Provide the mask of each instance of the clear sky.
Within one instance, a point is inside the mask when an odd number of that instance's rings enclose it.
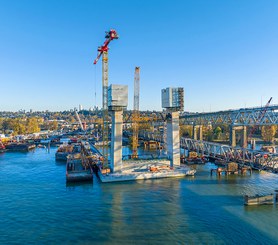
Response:
[[[109,84],[127,84],[129,88],[129,108],[133,108],[133,86],[135,66],[141,66],[140,110],[161,110],[161,88],[182,86],[185,90],[185,110],[201,112],[257,106],[266,103],[272,95],[274,104],[278,104],[278,0],[134,0],[89,0],[0,0],[0,111],[9,110],[16,111],[20,109],[47,110],[58,111],[77,107],[81,103],[85,109],[95,105],[101,106],[101,62],[94,66],[93,61],[97,54],[97,47],[104,43],[104,31],[114,28],[120,34],[120,39],[113,41],[110,46],[109,57]]]

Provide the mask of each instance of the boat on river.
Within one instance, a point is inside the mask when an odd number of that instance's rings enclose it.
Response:
[[[244,204],[248,206],[251,205],[265,205],[274,204],[277,199],[276,195],[270,194],[268,195],[259,195],[251,196],[245,195],[244,198]]]
[[[6,148],[8,151],[17,152],[27,152],[31,150],[35,149],[36,145],[35,144],[23,143],[11,143],[7,145],[6,144]]]
[[[86,161],[82,161],[81,154],[79,153],[77,154],[72,154],[67,157],[66,172],[66,181],[68,182],[72,182],[91,181],[93,178],[93,171],[90,164]]]

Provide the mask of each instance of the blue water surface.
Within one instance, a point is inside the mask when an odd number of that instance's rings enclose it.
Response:
[[[210,169],[216,166],[210,163],[202,166],[197,166],[197,176],[177,179],[165,179],[118,183],[100,183],[95,176],[92,183],[77,184],[67,185],[65,179],[65,163],[55,161],[54,155],[57,148],[51,148],[49,153],[44,149],[37,149],[33,152],[25,153],[0,153],[0,244],[278,244],[278,209],[275,205],[252,207],[244,207],[243,202],[243,194],[272,193],[278,188],[277,174],[255,172],[250,176],[210,176]]]

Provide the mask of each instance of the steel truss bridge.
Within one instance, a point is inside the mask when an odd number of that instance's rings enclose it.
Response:
[[[278,125],[278,105],[272,105],[267,107],[261,107],[247,108],[235,110],[229,110],[216,112],[206,113],[200,113],[184,115],[180,116],[181,124],[186,125],[191,125],[221,124],[229,124],[242,126],[255,125]]]
[[[243,109],[230,110],[214,112],[204,113],[196,113],[186,114],[184,113],[180,115],[180,125],[206,125],[225,124],[238,126],[265,125],[278,125],[278,105],[270,105],[272,106],[264,107],[242,108]],[[140,112],[140,116],[146,119],[138,123],[153,123],[162,126],[166,119],[166,112],[157,113],[153,112]],[[124,112],[124,123],[132,123],[132,112]]]
[[[224,160],[227,162],[236,162],[243,166],[244,165],[250,166],[255,169],[276,172],[278,172],[278,154],[274,153],[265,152],[257,150],[253,150],[240,147],[234,147],[217,143],[204,141],[196,140],[189,138],[181,138],[180,143],[180,147],[189,151],[194,151],[203,155],[216,159],[220,160]],[[154,140],[159,142],[163,142],[163,138],[161,135],[149,132],[140,132],[138,136],[147,140]]]
[[[218,159],[224,160],[227,162],[233,161],[238,163],[242,165],[246,165],[259,170],[265,170],[277,172],[278,170],[278,154],[274,153],[265,152],[257,150],[253,150],[239,147],[232,147],[228,145],[225,145],[217,143],[196,140],[188,138],[181,138],[181,147],[190,151],[195,151],[204,155]]]

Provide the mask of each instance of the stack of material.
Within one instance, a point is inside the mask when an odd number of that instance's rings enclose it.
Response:
[[[71,145],[62,145],[58,148],[57,152],[68,152],[69,153],[73,151],[73,146]]]
[[[231,172],[237,172],[238,170],[238,163],[232,162],[230,163],[228,163],[228,165],[227,170]]]
[[[196,158],[197,157],[197,153],[195,152],[189,152],[189,158]]]

